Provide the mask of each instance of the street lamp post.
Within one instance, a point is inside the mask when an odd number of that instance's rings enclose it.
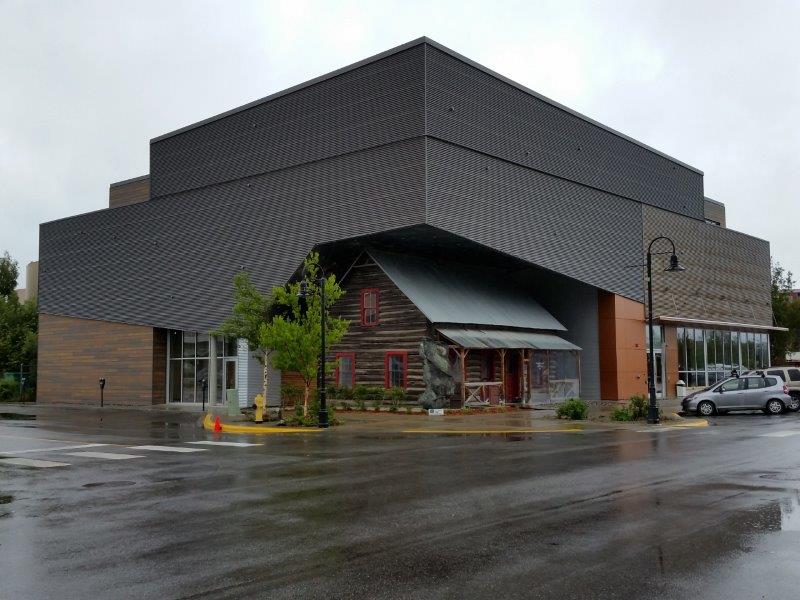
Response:
[[[318,282],[320,293],[320,318],[321,322],[320,343],[320,348],[318,360],[317,377],[317,387],[319,408],[318,415],[318,425],[321,429],[329,427],[329,421],[326,403],[325,369],[326,347],[326,296],[325,287],[326,279],[324,271],[319,267],[320,276]],[[306,269],[304,264],[302,275],[303,279],[300,284],[299,297],[301,302],[305,303],[307,299],[307,284],[305,278]]]
[[[647,250],[647,261],[648,311],[649,347],[648,360],[648,380],[649,402],[647,423],[652,424],[658,424],[660,419],[656,396],[655,379],[656,375],[655,368],[655,352],[653,314],[652,269],[652,248],[654,243],[660,240],[666,240],[671,244],[670,261],[669,265],[664,271],[669,272],[682,272],[686,269],[679,264],[674,243],[670,238],[659,236],[651,241]],[[668,254],[663,252],[658,254]]]

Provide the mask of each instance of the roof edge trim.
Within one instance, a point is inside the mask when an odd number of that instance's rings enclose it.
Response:
[[[775,326],[760,325],[743,323],[719,321],[691,318],[664,316],[659,316],[658,320],[662,322],[681,324],[679,323],[705,325],[712,325],[728,327],[774,331],[788,331],[788,328]]]

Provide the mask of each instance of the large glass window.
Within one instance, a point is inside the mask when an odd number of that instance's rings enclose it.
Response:
[[[677,347],[679,371],[679,379],[685,381],[689,387],[696,387],[710,385],[727,377],[732,369],[743,370],[769,367],[769,335],[761,333],[743,332],[720,330],[685,328],[679,327],[677,331],[678,342]]]
[[[203,402],[203,380],[206,381],[205,400],[213,402],[213,392],[208,388],[210,336],[206,333],[184,332],[177,330],[171,330],[168,335],[168,382],[167,401],[172,402]],[[216,396],[218,402],[222,396],[223,367],[228,363],[235,362],[237,354],[237,341],[233,339],[217,339],[217,391]]]

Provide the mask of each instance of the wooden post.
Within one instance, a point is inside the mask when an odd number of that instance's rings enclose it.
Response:
[[[505,377],[505,359],[506,349],[499,349],[498,351],[500,355],[501,363],[501,375],[500,379],[501,383],[501,396],[505,402],[506,399],[505,394],[506,394]]]
[[[462,403],[462,407],[465,402],[466,398],[466,385],[467,381],[466,360],[468,349],[459,349],[458,352],[460,358],[460,362],[462,377],[461,391]]]
[[[530,360],[528,357],[529,350],[524,349],[521,350],[522,356],[522,380],[523,400],[523,404],[526,404],[529,400],[529,372]]]

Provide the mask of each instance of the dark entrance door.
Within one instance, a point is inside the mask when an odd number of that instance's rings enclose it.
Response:
[[[506,355],[504,379],[505,398],[507,402],[514,402],[519,400],[520,394],[520,361],[518,353],[510,351]]]

